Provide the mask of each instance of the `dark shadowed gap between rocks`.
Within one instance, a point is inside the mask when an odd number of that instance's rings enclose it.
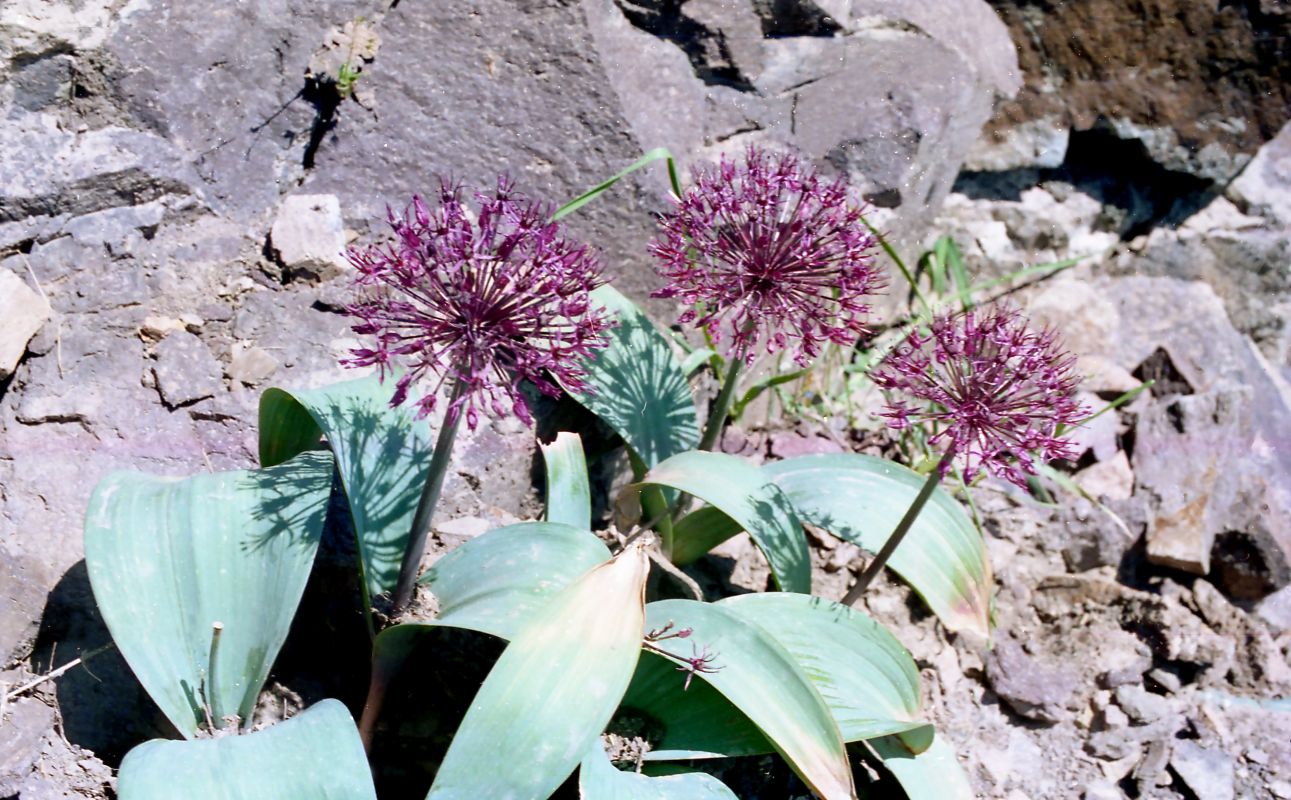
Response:
[[[1100,119],[1090,130],[1072,130],[1064,162],[1055,168],[1025,168],[995,172],[961,172],[952,190],[976,200],[1020,201],[1023,190],[1050,181],[1065,182],[1120,212],[1120,219],[1112,221],[1113,228],[1125,242],[1150,232],[1157,227],[1176,228],[1221,193],[1224,187],[1189,173],[1170,170],[1153,160],[1142,140],[1120,138],[1105,120]]]
[[[696,76],[706,84],[725,86],[744,92],[757,92],[753,82],[741,69],[725,24],[713,24],[718,18],[711,9],[695,13],[694,7],[688,9],[684,0],[615,0],[624,17],[635,27],[676,46],[686,55]],[[752,5],[763,38],[800,37],[830,37],[838,34],[842,29],[825,11],[809,0],[754,0]]]

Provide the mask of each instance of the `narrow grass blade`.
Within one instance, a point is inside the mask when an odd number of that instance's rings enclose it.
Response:
[[[540,445],[546,467],[547,487],[546,517],[548,522],[567,524],[580,529],[589,530],[591,526],[591,498],[587,466],[580,437],[575,433],[560,432],[553,443]]]
[[[767,389],[785,384],[801,378],[810,371],[806,369],[801,369],[786,373],[777,374],[758,379],[752,383],[742,396],[737,399],[733,405],[731,414],[735,418],[739,418],[745,408]]]
[[[248,725],[260,689],[286,636],[313,564],[323,525],[334,468],[330,454],[311,452],[264,470],[202,474],[184,479],[125,473],[110,474],[95,488],[85,521],[85,556],[94,598],[114,641],[145,689],[182,735],[192,738],[205,721],[205,705],[209,704],[216,724],[235,713]],[[215,661],[215,680],[210,676],[213,624],[223,625]]]
[[[658,160],[666,160],[669,179],[673,192],[678,198],[682,195],[674,159],[666,148],[659,147],[651,150],[635,162],[606,180],[574,199],[563,205],[555,211],[551,219],[556,221],[586,205],[628,175]]]
[[[683,374],[689,377],[719,354],[711,348],[705,347],[694,349],[689,353],[681,363],[680,367]]]
[[[644,618],[644,590],[649,562],[643,545],[633,545],[609,562],[592,569],[545,604],[509,644],[476,695],[451,744],[428,795],[428,800],[530,799],[547,797],[573,772],[604,729],[624,695],[639,657]]]
[[[331,699],[322,701],[289,720],[246,735],[191,741],[152,740],[132,749],[122,762],[117,781],[117,796],[122,800],[295,800],[377,800],[372,777],[354,722],[343,704]]]

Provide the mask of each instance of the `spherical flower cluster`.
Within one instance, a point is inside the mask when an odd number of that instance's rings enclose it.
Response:
[[[670,284],[654,296],[678,298],[692,307],[678,321],[702,326],[717,341],[725,343],[728,354],[751,363],[758,350],[791,352],[801,366],[816,356],[825,340],[850,346],[865,329],[869,298],[885,284],[872,256],[876,240],[863,223],[860,209],[849,201],[844,180],[826,181],[791,155],[772,156],[750,146],[741,166],[724,157],[716,168],[693,170],[693,187],[676,201],[676,210],[661,220],[661,234],[650,246],[660,271]]]
[[[883,413],[893,428],[904,429],[919,421],[930,421],[936,430],[930,441],[950,457],[942,461],[943,471],[949,468],[951,458],[963,458],[965,479],[972,480],[981,468],[1025,488],[1027,472],[1034,475],[1037,461],[1076,457],[1070,442],[1058,434],[1061,426],[1073,426],[1087,413],[1074,397],[1079,380],[1074,371],[1075,357],[1063,351],[1053,331],[1031,331],[1024,316],[1009,307],[936,316],[928,333],[913,331],[870,375],[879,387],[905,397],[892,400]]]
[[[447,415],[450,423],[463,413],[470,428],[476,427],[481,406],[501,417],[510,411],[529,425],[533,419],[518,386],[526,379],[545,394],[559,394],[548,374],[571,391],[588,391],[580,364],[596,349],[604,346],[608,316],[590,303],[589,292],[603,282],[597,257],[584,245],[569,239],[541,206],[513,193],[510,183],[503,177],[492,194],[477,193],[478,212],[472,216],[463,202],[460,186],[441,183],[438,206],[432,210],[417,196],[401,216],[388,212],[394,243],[351,249],[347,257],[356,268],[361,297],[347,311],[361,321],[352,330],[374,340],[342,363],[354,367],[378,366],[383,379],[389,370],[399,373],[390,405],[404,404],[414,387],[425,387],[416,403],[419,417],[434,411],[437,394],[446,382],[456,388]]]

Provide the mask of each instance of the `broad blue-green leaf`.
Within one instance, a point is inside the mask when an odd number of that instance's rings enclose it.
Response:
[[[585,574],[545,603],[508,645],[478,692],[451,743],[429,793],[428,800],[525,800],[548,797],[574,770],[609,722],[627,687],[640,654],[644,615],[644,590],[649,561],[644,547],[637,544]]]
[[[598,740],[581,763],[579,777],[580,800],[739,800],[731,790],[714,777],[700,772],[693,772],[662,777],[653,777],[619,770],[611,762]]]
[[[744,530],[743,526],[714,506],[702,506],[683,517],[674,524],[673,529],[674,541],[672,558],[674,563],[681,566],[694,562],[705,555],[715,547]]]
[[[664,600],[647,605],[646,629],[657,630],[672,622],[675,628],[689,627],[693,631],[687,639],[670,639],[659,642],[659,646],[683,658],[707,652],[712,656],[710,666],[716,671],[695,673],[694,682],[704,681],[723,695],[753,722],[812,790],[828,800],[855,797],[850,767],[841,733],[820,693],[788,652],[761,628],[722,606],[686,600]],[[685,678],[677,671],[671,701],[680,705],[690,701],[682,687]],[[661,758],[665,755],[652,752],[647,757]]]
[[[846,741],[851,742],[896,733],[913,750],[925,750],[932,740],[933,728],[923,720],[919,673],[909,653],[884,627],[857,610],[823,598],[789,593],[766,593],[731,597],[717,603],[760,627],[786,649],[812,681],[829,708]]]
[[[700,439],[693,394],[668,341],[637,306],[607,284],[593,291],[592,300],[613,315],[620,324],[608,332],[609,345],[586,362],[587,382],[595,391],[588,393],[570,393],[573,397],[616,431],[649,468],[671,456],[696,447]]]
[[[429,423],[415,419],[409,407],[389,408],[394,388],[392,379],[384,384],[374,375],[310,390],[268,389],[260,398],[260,457],[263,466],[271,466],[317,444],[323,435],[335,454],[357,535],[365,590],[372,596],[392,589],[396,582],[413,515],[425,480],[433,448]]]
[[[185,479],[116,472],[99,483],[91,498],[85,522],[85,559],[96,603],[121,653],[152,698],[184,737],[193,737],[204,720],[203,697],[210,703],[215,719],[236,713],[247,723],[268,671],[285,639],[311,569],[322,530],[333,470],[329,453],[304,453],[281,465],[263,470],[201,474]],[[214,622],[223,624],[213,680],[208,674]]]
[[[592,533],[556,523],[536,522],[513,525],[489,531],[463,544],[440,559],[421,578],[436,597],[440,613],[435,620],[394,625],[379,633],[374,644],[371,707],[364,712],[375,715],[384,702],[385,691],[411,652],[440,626],[474,630],[509,640],[522,631],[552,596],[610,557],[607,547]]]
[[[610,559],[610,553],[601,540],[587,530],[552,522],[533,522],[516,524],[484,533],[450,552],[434,564],[420,580],[430,588],[438,601],[439,613],[434,623],[479,631],[506,639],[515,637],[529,620],[552,596],[595,566]]]
[[[942,737],[937,736],[927,749],[918,754],[912,753],[898,737],[885,737],[873,740],[869,743],[882,760],[884,767],[888,769],[902,786],[909,800],[972,800],[975,796],[967,774],[950,746]]]
[[[784,489],[798,513],[806,521],[877,553],[918,493],[926,477],[890,461],[860,454],[833,454],[796,457],[763,466],[763,474]],[[937,488],[906,537],[887,564],[906,580],[950,630],[972,630],[988,636],[992,577],[982,538],[960,505],[949,494]]]
[[[785,493],[755,466],[742,458],[726,454],[690,450],[675,456],[651,469],[641,484],[666,486],[692,495],[712,505],[743,527],[767,557],[777,584],[781,590],[810,593],[811,573],[808,546],[799,520]]]
[[[300,800],[377,800],[371,774],[355,725],[344,705],[335,700],[323,700],[295,717],[247,735],[191,741],[152,740],[131,750],[120,766],[116,795],[122,800]]]
[[[580,437],[575,433],[560,432],[553,443],[541,445],[547,476],[547,496],[546,519],[550,522],[567,524],[585,530],[591,530],[591,502],[588,472]]]

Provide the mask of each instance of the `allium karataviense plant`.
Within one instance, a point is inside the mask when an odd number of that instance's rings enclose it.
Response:
[[[882,568],[908,530],[939,480],[959,461],[967,482],[983,470],[1026,489],[1026,476],[1036,474],[1037,462],[1075,458],[1074,446],[1061,432],[1079,423],[1087,412],[1075,398],[1080,379],[1075,370],[1076,357],[1065,351],[1053,329],[1033,330],[1022,313],[1008,306],[937,315],[925,332],[915,328],[869,375],[875,384],[891,394],[883,415],[893,429],[902,430],[924,423],[933,429],[929,444],[942,450],[941,459],[901,522],[843,601],[852,604]]]
[[[390,405],[403,405],[413,393],[419,417],[434,411],[440,391],[447,388],[449,399],[402,563],[394,599],[395,610],[405,608],[412,598],[422,553],[456,433],[462,419],[474,430],[482,408],[497,416],[513,414],[529,425],[533,419],[519,386],[525,380],[545,394],[558,395],[557,382],[574,391],[587,391],[581,364],[595,350],[606,345],[603,332],[610,323],[608,316],[590,302],[589,293],[603,282],[599,260],[588,246],[569,238],[544,207],[515,193],[507,178],[500,178],[493,193],[476,193],[477,212],[472,215],[464,204],[462,187],[443,181],[435,209],[415,196],[402,215],[388,211],[394,242],[349,250],[360,296],[347,310],[361,321],[352,330],[370,340],[341,363],[353,367],[377,366],[382,376],[398,374]]]
[[[885,285],[885,278],[874,262],[873,252],[877,242],[862,219],[860,208],[850,200],[845,179],[825,179],[790,154],[771,154],[750,146],[740,164],[724,156],[716,167],[692,169],[693,186],[675,201],[676,209],[660,219],[660,233],[649,247],[668,285],[654,296],[679,299],[691,307],[678,320],[702,327],[728,354],[728,371],[699,448],[712,449],[727,415],[737,373],[760,352],[789,352],[801,367],[818,355],[825,341],[850,346],[866,329],[870,297]]]

